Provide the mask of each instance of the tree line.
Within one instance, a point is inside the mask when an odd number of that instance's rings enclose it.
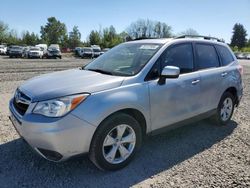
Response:
[[[7,24],[1,21],[0,22],[0,43],[14,44],[21,45],[34,45],[39,43],[54,44],[59,44],[63,48],[70,48],[72,49],[79,46],[99,45],[103,48],[110,48],[122,42],[131,40],[149,38],[164,38],[173,37],[179,35],[198,35],[198,32],[191,28],[188,29],[178,34],[174,34],[171,26],[163,22],[158,21],[154,21],[147,19],[138,19],[137,21],[133,22],[121,33],[117,33],[116,29],[112,25],[98,30],[92,30],[89,34],[86,41],[81,41],[81,33],[78,28],[78,26],[74,26],[72,30],[68,32],[66,24],[58,20],[54,17],[50,17],[47,19],[47,23],[40,28],[40,35],[36,34],[33,32],[25,31],[21,33],[20,37],[15,30],[9,28]],[[231,41],[231,46],[235,49],[242,49],[245,47],[250,47],[250,39],[247,41],[247,32],[242,24],[236,23],[233,28],[233,33]]]

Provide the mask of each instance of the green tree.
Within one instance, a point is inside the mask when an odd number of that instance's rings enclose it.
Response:
[[[131,41],[132,40],[128,33],[124,31],[120,33],[119,36],[121,40],[121,42]]]
[[[69,36],[68,43],[70,48],[73,49],[78,46],[80,46],[81,42],[81,34],[77,26],[74,26],[72,31],[70,33],[69,31]]]
[[[123,42],[123,40],[121,36],[122,35],[118,35],[114,27],[114,26],[111,25],[109,28],[104,28],[103,31],[102,42],[101,46],[104,48],[111,48],[122,42]]]
[[[30,31],[27,31],[23,33],[22,38],[22,43],[24,44],[33,46],[39,43],[39,39],[38,34],[37,36],[34,32],[30,33],[28,32]]]
[[[249,48],[250,46],[250,40],[249,38],[247,45]]]
[[[91,45],[101,45],[101,36],[99,32],[94,30],[92,30],[89,35],[88,39],[88,43]]]
[[[242,24],[238,23],[236,23],[233,28],[233,35],[231,39],[231,45],[232,47],[236,46],[240,49],[246,46],[247,40],[246,38],[247,34],[246,30]]]
[[[47,23],[45,26],[41,26],[41,32],[40,30],[41,35],[41,39],[48,44],[59,44],[63,47],[65,47],[66,46],[68,41],[67,30],[66,25],[58,20],[54,17],[50,17],[47,19]]]
[[[21,45],[22,43],[20,38],[18,38],[18,36],[17,31],[12,29],[12,30],[9,31],[6,38],[6,43],[8,44],[12,44]]]
[[[6,39],[8,35],[8,25],[1,21],[0,22],[0,44],[3,43],[7,42]]]

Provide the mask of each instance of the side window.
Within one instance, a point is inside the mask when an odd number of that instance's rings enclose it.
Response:
[[[219,67],[219,61],[218,56],[214,47],[215,46],[204,44],[196,44],[197,62],[197,66],[198,70],[203,69],[211,68],[215,67]]]
[[[166,66],[175,66],[180,68],[180,72],[181,74],[184,73],[192,72],[194,67],[193,66],[193,51],[192,44],[190,43],[186,43],[184,44],[179,44],[175,46],[171,47],[164,52],[162,58],[162,68]]]
[[[216,47],[220,55],[222,61],[222,65],[224,66],[229,64],[234,61],[234,59],[231,53],[227,48],[223,46],[217,45]]]

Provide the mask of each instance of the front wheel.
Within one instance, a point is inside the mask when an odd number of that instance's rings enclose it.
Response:
[[[230,120],[233,114],[235,103],[235,97],[229,92],[225,92],[222,96],[220,100],[219,105],[218,105],[216,113],[213,118],[217,124],[218,125],[226,125]]]
[[[122,113],[117,114],[113,115],[102,122],[94,135],[91,145],[89,155],[90,160],[99,168],[103,170],[116,170],[120,169],[124,167],[131,161],[135,154],[138,149],[140,148],[142,140],[142,133],[141,128],[139,124],[132,116]]]

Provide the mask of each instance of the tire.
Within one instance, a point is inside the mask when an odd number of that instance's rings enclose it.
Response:
[[[235,96],[233,95],[229,92],[225,92],[222,96],[221,98],[215,114],[212,119],[213,119],[216,124],[220,126],[227,125],[229,121],[230,121],[234,111],[235,103]],[[225,104],[229,105],[226,108]]]
[[[132,116],[122,113],[118,113],[109,117],[100,124],[98,128],[93,137],[90,148],[89,157],[92,162],[101,170],[117,170],[122,168],[129,164],[129,163],[135,155],[138,150],[140,149],[142,141],[142,130],[139,124]],[[130,138],[130,143],[127,139],[127,143],[124,138]],[[118,135],[118,128],[122,134]],[[112,153],[115,153],[112,160]],[[121,154],[121,150],[122,151],[124,155]],[[121,130],[125,130],[124,132]]]

